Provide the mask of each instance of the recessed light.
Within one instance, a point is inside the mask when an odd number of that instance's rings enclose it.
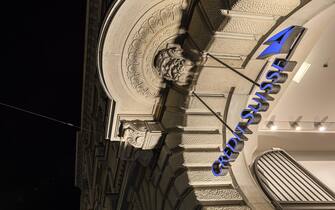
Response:
[[[302,129],[300,125],[299,125],[297,121],[293,121],[295,122],[290,122],[290,126],[297,131],[300,131]]]
[[[314,124],[315,128],[316,128],[321,132],[325,131],[327,129],[323,122],[315,122]]]
[[[321,126],[317,129],[320,131],[321,131],[321,132],[326,130],[326,127],[325,126]]]
[[[300,126],[296,126],[295,129],[296,131],[300,131],[301,129],[301,127]]]
[[[272,125],[270,128],[271,131],[274,131],[278,129],[278,126],[276,125]]]
[[[274,131],[278,129],[278,126],[274,124],[274,122],[273,121],[269,121],[266,126],[267,127],[272,131]]]

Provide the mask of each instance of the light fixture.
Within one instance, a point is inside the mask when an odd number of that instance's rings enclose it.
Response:
[[[301,129],[301,127],[299,125],[295,127],[296,132],[297,131],[300,131]]]
[[[296,131],[300,131],[301,130],[301,126],[299,125],[297,121],[293,122],[290,122],[290,126],[296,130]]]
[[[274,124],[274,122],[273,121],[269,121],[266,126],[267,127],[272,131],[274,131],[278,129],[278,126]]]
[[[326,130],[326,127],[325,126],[321,126],[317,129],[320,131],[321,131],[321,132]]]
[[[321,132],[325,131],[326,129],[326,125],[325,127],[324,123],[320,122],[315,122],[314,124],[315,128],[316,128]]]
[[[301,83],[300,82],[311,65],[310,63],[304,62],[303,63],[300,67],[296,74],[294,75],[293,80],[294,81],[297,83]]]

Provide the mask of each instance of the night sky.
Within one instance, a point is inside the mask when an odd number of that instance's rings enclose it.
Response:
[[[71,1],[67,0],[49,1],[32,1],[2,1],[1,26],[1,50],[3,54],[1,58],[0,102],[12,105],[78,125],[80,125],[81,97],[83,62],[85,15],[85,1]],[[74,187],[74,178],[76,129],[41,118],[0,106],[0,126],[1,136],[0,153],[1,157],[0,184],[0,210],[40,209],[47,210],[78,210],[80,190]]]

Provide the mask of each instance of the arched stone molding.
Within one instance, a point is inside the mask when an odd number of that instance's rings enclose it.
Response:
[[[116,102],[115,113],[112,133],[112,137],[116,138],[116,131],[119,124],[119,120],[151,120],[155,118],[154,113],[158,106],[162,90],[165,86],[164,79],[164,75],[155,67],[154,60],[159,51],[166,49],[168,44],[174,42],[179,30],[182,15],[182,11],[186,6],[183,0],[159,0],[149,1],[145,0],[133,1],[128,1],[120,0],[115,2],[104,21],[99,39],[97,57],[98,55],[98,69],[101,82],[108,96]],[[182,75],[178,74],[174,79],[178,79]],[[177,69],[173,66],[171,69]]]

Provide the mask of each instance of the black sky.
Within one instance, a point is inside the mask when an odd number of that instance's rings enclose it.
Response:
[[[0,102],[20,107],[65,121],[80,124],[81,93],[85,16],[85,1],[71,1],[67,0],[49,1],[32,1],[2,1],[1,26],[1,49],[3,53],[1,57],[0,95]],[[48,210],[79,209],[79,190],[74,187],[75,141],[76,129],[0,106],[0,130],[1,134],[0,153],[1,158],[0,183],[0,210],[39,209]]]

